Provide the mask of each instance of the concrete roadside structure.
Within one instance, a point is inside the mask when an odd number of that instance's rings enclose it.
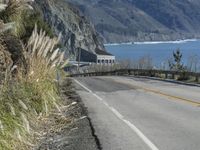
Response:
[[[97,56],[96,61],[97,64],[102,64],[107,65],[105,64],[111,65],[115,63],[115,56],[114,56],[111,54],[105,51],[104,51],[97,49],[96,52],[96,58]]]
[[[77,59],[77,61],[83,62],[87,62],[94,63],[102,65],[111,65],[115,63],[115,56],[114,56],[111,54],[103,50],[97,49],[96,48],[95,53],[90,52],[83,49],[79,49],[78,56],[76,57]]]

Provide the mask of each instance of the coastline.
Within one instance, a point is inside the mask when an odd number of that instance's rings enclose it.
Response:
[[[153,44],[180,44],[190,42],[194,42],[200,40],[198,39],[184,39],[186,40],[182,40],[170,41],[150,41],[138,42],[134,42],[120,43],[108,43],[103,45],[106,46],[111,46],[126,45],[137,45],[150,44],[148,45]]]

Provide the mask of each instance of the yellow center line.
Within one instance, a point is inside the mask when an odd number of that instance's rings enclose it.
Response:
[[[188,103],[192,104],[191,105],[199,107],[200,106],[200,102],[198,102],[194,100],[189,99],[181,97],[168,94],[158,91],[150,89],[149,89],[142,87],[137,87],[144,90],[145,90],[145,91],[154,93],[159,95],[168,97],[169,98],[173,99],[177,101],[182,101]]]
[[[167,97],[171,99],[172,100],[180,101],[191,104],[192,105],[198,107],[200,106],[200,102],[198,102],[194,100],[189,99],[181,97],[168,94],[164,93],[163,92],[152,89],[146,88],[141,86],[133,85],[126,83],[118,81],[115,81],[119,83],[127,84],[135,89],[135,88],[144,90],[144,91],[153,93],[159,95]]]

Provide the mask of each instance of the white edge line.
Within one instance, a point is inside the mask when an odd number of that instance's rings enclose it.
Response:
[[[123,115],[120,114],[117,110],[110,106],[109,105],[109,104],[104,101],[103,100],[103,99],[96,94],[91,91],[91,90],[75,79],[73,79],[75,82],[81,86],[86,90],[93,95],[98,99],[103,102],[103,104],[109,108],[117,117],[132,129],[144,142],[151,150],[160,150],[155,146],[156,145],[152,143],[138,128],[133,124],[129,121],[125,119],[124,119]]]
[[[103,101],[103,99],[97,95],[98,94],[93,93],[94,96],[101,101]]]
[[[149,147],[150,148],[153,150],[160,150],[155,146],[156,145],[152,143],[139,129],[133,124],[129,121],[124,119],[122,120],[133,130],[134,130],[137,135],[146,143]]]
[[[86,90],[91,93],[94,93],[92,91],[81,83],[75,79],[73,79],[75,82],[81,86]]]
[[[124,116],[121,115],[115,108],[111,107],[110,108],[115,115],[122,120],[123,120]]]

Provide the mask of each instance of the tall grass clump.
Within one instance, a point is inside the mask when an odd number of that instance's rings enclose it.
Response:
[[[37,128],[37,118],[43,116],[47,116],[52,108],[56,108],[59,109],[60,103],[59,101],[60,99],[57,81],[56,77],[61,68],[65,66],[69,61],[64,61],[65,53],[60,51],[60,50],[57,46],[60,37],[56,38],[51,38],[42,30],[38,31],[37,26],[35,28],[28,42],[24,47],[23,51],[25,58],[27,66],[25,69],[23,66],[17,67],[19,66],[12,65],[12,67],[7,67],[6,74],[4,81],[0,90],[0,149],[10,150],[17,149],[31,149],[35,143],[32,143],[35,135],[35,128]]]
[[[30,38],[26,44],[23,43],[18,36],[23,34],[24,30],[26,30],[23,25],[22,15],[26,9],[30,7],[29,0],[11,0],[6,4],[0,4],[0,11],[4,10],[0,14],[0,33],[4,33],[4,37],[0,36],[0,102],[0,150],[26,150],[33,149],[37,138],[39,134],[36,132],[39,122],[38,118],[48,115],[52,108],[56,108],[59,109],[60,103],[60,99],[58,87],[58,75],[60,71],[69,61],[64,61],[65,53],[58,48],[60,37],[56,38],[50,38],[44,30],[38,30],[37,24],[35,27]],[[15,55],[19,57],[23,57],[23,62],[15,62],[12,57],[12,53],[16,53],[16,48],[21,52],[23,56]],[[18,38],[17,40],[11,36],[8,38],[9,34],[14,34],[14,37]],[[7,42],[3,41],[7,38]],[[22,66],[20,63],[26,64]],[[14,44],[11,46],[8,44]]]
[[[50,38],[48,35],[47,37],[45,31],[40,30],[38,33],[37,27],[36,25],[32,35],[29,40],[25,50],[25,56],[28,66],[27,72],[25,74],[26,78],[26,82],[27,82],[33,86],[38,91],[40,91],[39,95],[40,94],[42,99],[41,104],[39,104],[38,108],[42,106],[44,108],[40,108],[43,112],[48,113],[49,106],[55,105],[56,103],[57,87],[56,88],[57,82],[56,77],[58,73],[60,68],[65,67],[63,66],[69,62],[67,61],[63,61],[65,56],[65,52],[61,52],[59,48],[57,48],[57,45],[60,39],[59,37],[57,38]],[[24,74],[23,72],[22,75]]]

